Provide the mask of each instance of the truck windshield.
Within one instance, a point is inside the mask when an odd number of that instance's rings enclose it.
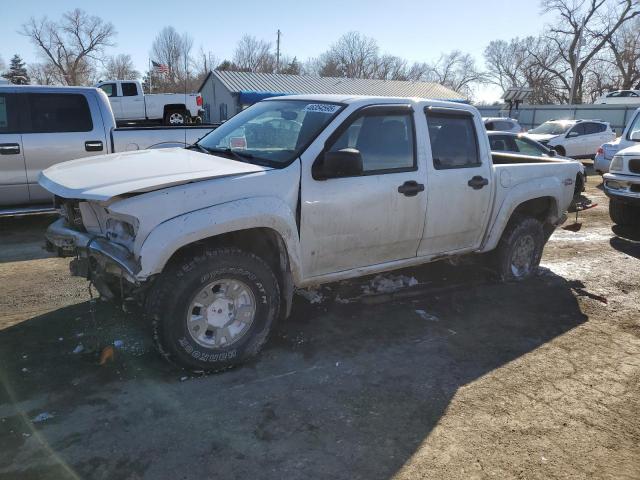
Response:
[[[541,125],[529,131],[528,133],[537,134],[543,134],[560,135],[568,131],[572,124],[561,122],[546,122]]]
[[[341,104],[302,100],[270,100],[257,103],[233,117],[199,141],[196,146],[215,154],[222,153],[250,163],[266,164],[277,167],[282,167],[291,163],[331,120],[345,107]]]

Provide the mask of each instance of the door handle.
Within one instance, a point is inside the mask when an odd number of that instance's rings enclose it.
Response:
[[[102,141],[86,141],[85,144],[85,150],[90,152],[95,151],[102,151],[103,149],[103,145]]]
[[[4,144],[0,144],[0,154],[3,155],[8,155],[19,154],[20,152],[20,145],[16,143],[2,143]]]
[[[420,192],[424,191],[424,184],[420,184],[415,181],[406,181],[404,184],[398,187],[398,192],[408,197],[416,196]]]
[[[475,190],[481,189],[489,183],[488,179],[484,178],[481,176],[474,176],[473,178],[468,181],[468,185],[474,189]]]

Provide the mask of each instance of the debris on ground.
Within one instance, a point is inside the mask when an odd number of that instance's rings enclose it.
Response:
[[[429,314],[424,310],[423,310],[418,309],[414,311],[423,319],[428,321],[432,321],[436,322],[440,320],[437,316]]]
[[[117,348],[119,349],[124,347],[124,341],[122,340],[114,340],[113,344],[115,348]]]
[[[397,291],[403,288],[415,286],[419,283],[415,278],[402,275],[396,275],[388,274],[386,275],[378,275],[366,284],[361,287],[363,294],[368,295],[379,293],[389,293]]]
[[[42,412],[32,419],[33,424],[34,423],[40,423],[48,420],[55,417],[54,416],[54,415],[48,412]]]
[[[106,346],[102,351],[100,356],[99,365],[104,365],[109,361],[113,361],[115,352],[113,346]]]
[[[319,289],[309,288],[307,289],[296,289],[296,293],[304,298],[312,304],[318,304],[323,302],[325,298],[323,294],[321,293]]]
[[[84,350],[84,345],[81,343],[79,343],[74,349],[72,352],[74,354],[79,354],[83,352]]]

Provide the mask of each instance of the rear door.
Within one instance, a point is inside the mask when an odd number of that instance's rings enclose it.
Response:
[[[97,102],[93,95],[86,95],[82,93],[27,93],[27,125],[22,137],[31,202],[46,202],[51,198],[51,194],[37,184],[40,171],[58,163],[83,157],[106,153],[106,137]]]
[[[145,110],[144,97],[141,92],[138,91],[138,84],[135,82],[120,82],[122,95],[121,101],[122,111],[122,118],[126,120],[138,120],[145,119]]]
[[[301,244],[305,276],[317,276],[414,257],[422,235],[426,205],[425,176],[424,165],[420,165],[416,143],[416,126],[412,107],[407,105],[382,105],[364,107],[347,118],[328,139],[319,155],[309,149],[303,154],[303,165],[319,165],[325,151],[336,151],[348,148],[357,149],[362,157],[364,174],[360,176],[345,176],[340,178],[320,179],[312,171],[303,173],[301,191]],[[424,124],[419,131],[424,135]]]
[[[488,219],[493,186],[492,165],[489,151],[486,145],[480,145],[478,134],[482,129],[480,122],[470,111],[460,109],[428,107],[425,111],[428,128],[428,144],[427,173],[429,180],[429,187],[427,191],[427,208],[424,234],[418,250],[418,256],[440,254],[474,249],[479,247]]]
[[[29,202],[29,196],[23,150],[19,122],[19,113],[21,109],[19,103],[19,95],[15,93],[0,93],[0,206],[5,206],[25,204]]]

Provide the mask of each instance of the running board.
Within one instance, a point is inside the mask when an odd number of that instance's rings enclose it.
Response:
[[[31,205],[33,206],[16,207],[0,208],[0,217],[19,216],[29,215],[36,214],[57,214],[57,210],[51,205]]]

